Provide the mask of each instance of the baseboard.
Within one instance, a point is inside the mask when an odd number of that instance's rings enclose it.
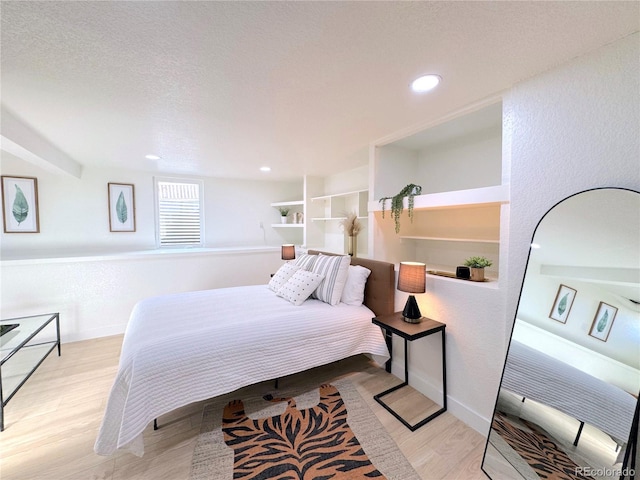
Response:
[[[490,419],[486,418],[456,399],[448,393],[447,398],[447,411],[485,437],[487,436],[490,426]],[[411,386],[426,396],[440,404],[442,400],[442,389],[420,376],[410,372],[409,377],[409,382]],[[404,380],[404,363],[397,362],[392,368],[392,374]]]
[[[65,332],[61,332],[61,343],[68,343],[104,337],[123,334],[126,327],[126,325],[114,325],[75,332],[70,334]]]

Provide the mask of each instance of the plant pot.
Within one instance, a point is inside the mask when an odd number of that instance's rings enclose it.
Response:
[[[483,282],[484,280],[484,268],[470,268],[470,280],[472,281]]]
[[[281,216],[281,222],[282,224],[286,224],[287,222],[287,217],[285,216]]]

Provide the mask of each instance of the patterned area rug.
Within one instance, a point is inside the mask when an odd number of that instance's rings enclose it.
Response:
[[[522,421],[527,430],[520,428],[509,421],[508,417],[496,412],[492,427],[509,446],[533,471],[538,478],[552,480],[586,480],[591,478],[578,473],[578,465],[553,441],[542,431],[529,422]],[[530,478],[524,472],[520,470],[525,478]],[[515,461],[511,461],[512,465],[517,465]]]
[[[276,390],[276,402],[261,398],[259,388],[249,387],[252,391],[235,392],[238,401],[230,402],[230,395],[215,399],[204,408],[201,431],[193,455],[190,480],[273,479],[310,480],[378,479],[399,480],[420,480],[418,476],[349,379],[341,379],[321,389],[316,386],[299,387],[295,390]],[[289,402],[277,400],[295,398]],[[236,469],[234,473],[234,449]]]

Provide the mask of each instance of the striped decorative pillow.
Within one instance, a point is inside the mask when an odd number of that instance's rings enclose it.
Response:
[[[294,262],[295,264],[299,266],[303,269],[308,271],[312,271],[312,268],[318,257],[318,255],[301,254]]]
[[[322,301],[331,305],[337,305],[340,301],[341,297],[348,275],[348,270],[351,260],[351,256],[336,256],[318,255],[311,269],[312,272],[322,275],[324,279],[312,295],[312,297]]]

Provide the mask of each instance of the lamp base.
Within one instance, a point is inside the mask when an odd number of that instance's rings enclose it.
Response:
[[[422,317],[414,295],[410,295],[408,298],[402,313],[404,321],[408,323],[420,323]]]

